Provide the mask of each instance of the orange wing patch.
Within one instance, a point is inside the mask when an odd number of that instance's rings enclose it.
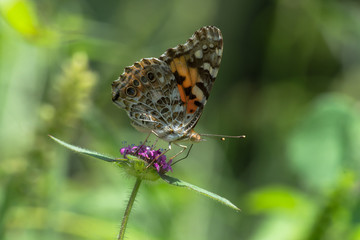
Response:
[[[185,79],[182,83],[182,85],[185,89],[186,88],[193,86],[193,84],[186,61],[184,56],[180,56],[179,58],[175,58],[173,62],[174,62],[175,66],[177,71],[180,76],[185,77]]]
[[[194,113],[199,106],[203,105],[201,102],[204,96],[201,90],[196,85],[196,83],[201,81],[197,68],[192,68],[187,66],[186,60],[184,56],[177,57],[179,58],[174,58],[170,65],[171,70],[177,78],[178,88],[182,102],[186,103],[186,113]]]
[[[180,95],[181,101],[184,103],[188,102],[187,101],[187,99],[184,88],[179,84],[178,83],[178,88]]]

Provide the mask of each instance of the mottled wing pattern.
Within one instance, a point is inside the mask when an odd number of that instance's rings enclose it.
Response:
[[[179,112],[183,112],[184,108],[180,103],[180,96],[177,90],[175,78],[169,67],[166,63],[155,58],[145,58],[129,67],[126,67],[124,72],[112,85],[112,99],[117,105],[125,110],[132,121],[132,125],[140,131],[148,132],[153,131],[162,138],[170,129],[168,128],[173,125],[177,116],[173,114],[171,106],[176,104],[178,107],[174,109]]]
[[[167,50],[159,59],[167,63],[174,75],[180,95],[182,101],[185,105],[184,119],[181,120],[184,124],[184,131],[187,132],[193,128],[194,128],[201,115],[208,98],[220,66],[223,49],[223,41],[221,33],[219,29],[213,26],[208,26],[202,28],[195,32],[193,36],[184,44]]]
[[[171,142],[190,138],[190,132],[195,126],[201,115],[204,106],[207,100],[218,71],[222,54],[222,38],[220,30],[215,27],[203,27],[197,31],[185,44],[169,49],[162,55],[158,58],[153,58],[143,59],[136,63],[132,66],[126,67],[124,73],[112,85],[112,99],[117,105],[125,110],[132,121],[132,123],[139,131],[152,132],[166,141]]]

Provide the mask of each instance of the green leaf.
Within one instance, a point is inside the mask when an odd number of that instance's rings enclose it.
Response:
[[[94,151],[92,151],[82,148],[69,144],[54,137],[50,135],[48,136],[58,143],[71,150],[76,152],[94,157],[108,162],[124,163],[128,161],[127,159],[120,159],[110,156],[105,155]]]
[[[154,181],[160,178],[159,174],[154,168],[150,167],[148,168],[146,163],[143,160],[131,155],[126,155],[127,159],[121,159],[110,156],[93,151],[92,151],[72,145],[58,139],[50,135],[48,136],[58,143],[73,151],[90,156],[103,160],[107,162],[114,162],[126,172],[130,175],[134,176],[143,180],[147,180]]]
[[[183,187],[201,194],[219,202],[225,205],[238,211],[240,211],[240,209],[228,200],[214,193],[208,191],[196,186],[176,178],[165,175],[161,175],[161,178],[166,182],[172,185],[179,187]]]

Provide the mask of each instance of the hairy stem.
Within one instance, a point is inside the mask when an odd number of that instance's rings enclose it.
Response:
[[[121,226],[120,231],[118,236],[118,240],[123,240],[125,235],[125,231],[132,207],[136,197],[138,191],[142,180],[139,178],[137,178],[136,182],[133,189],[125,211]]]

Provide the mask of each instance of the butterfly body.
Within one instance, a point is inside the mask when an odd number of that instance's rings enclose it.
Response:
[[[160,138],[170,143],[185,140],[189,140],[194,142],[198,142],[202,140],[200,135],[193,130],[201,115],[208,98],[217,74],[221,60],[222,54],[222,38],[220,30],[215,27],[209,26],[199,29],[186,43],[173,48],[169,49],[158,58],[144,58],[130,67],[126,67],[124,73],[116,80],[112,84],[112,99],[114,103],[127,112],[133,126],[138,130],[144,132],[151,132]]]

